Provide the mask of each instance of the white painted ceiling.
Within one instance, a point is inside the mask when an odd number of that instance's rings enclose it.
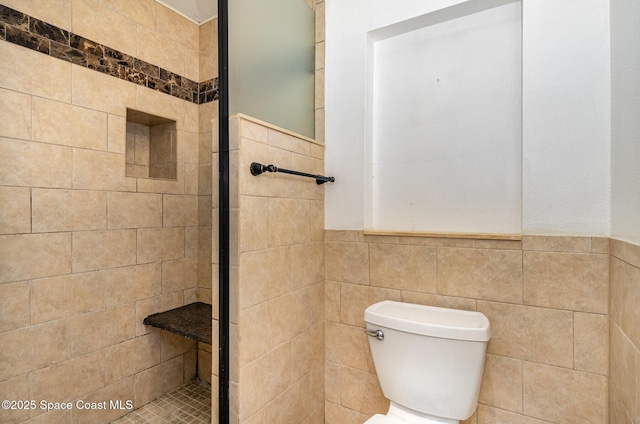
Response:
[[[202,23],[217,15],[217,0],[155,0],[167,6],[198,24]]]

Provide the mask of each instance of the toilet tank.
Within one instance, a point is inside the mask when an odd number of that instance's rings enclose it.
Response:
[[[457,420],[464,420],[470,417],[476,409],[483,370],[487,343],[490,337],[490,327],[488,319],[481,313],[390,301],[383,301],[370,306],[364,311],[368,331],[383,330],[384,340],[368,337],[377,374],[385,397],[398,404],[421,413]]]

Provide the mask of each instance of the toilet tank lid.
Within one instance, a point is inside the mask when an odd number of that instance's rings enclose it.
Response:
[[[372,324],[409,333],[448,339],[487,342],[490,338],[490,323],[484,314],[477,312],[444,308],[393,301],[383,301],[367,307],[364,316],[366,322]]]

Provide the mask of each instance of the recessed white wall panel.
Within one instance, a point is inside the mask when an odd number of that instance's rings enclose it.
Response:
[[[611,162],[609,10],[609,0],[522,0],[523,67],[522,128],[523,133],[522,206],[523,232],[529,234],[609,235],[611,226]],[[471,5],[488,1],[404,0],[400,3],[386,0],[326,0],[326,61],[325,82],[326,134],[325,169],[328,174],[336,176],[337,182],[326,189],[325,206],[325,226],[331,229],[361,229],[365,227],[365,201],[366,149],[365,136],[368,130],[365,120],[367,106],[371,103],[366,94],[367,68],[367,34],[384,27],[456,5]],[[637,221],[631,216],[626,227]],[[633,190],[633,183],[629,182],[626,191]],[[616,2],[635,0],[611,0]]]
[[[365,177],[369,197],[365,209],[365,227],[386,230],[447,232],[520,233],[521,227],[521,10],[519,2],[469,12],[468,8],[452,7],[370,33],[370,78],[367,98],[372,100],[372,107],[368,108],[367,163],[371,164]]]

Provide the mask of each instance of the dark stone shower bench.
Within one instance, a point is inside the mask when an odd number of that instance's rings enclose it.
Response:
[[[150,315],[143,320],[143,324],[153,326],[201,342],[212,345],[212,305],[201,302],[196,302],[184,306],[163,312]]]

